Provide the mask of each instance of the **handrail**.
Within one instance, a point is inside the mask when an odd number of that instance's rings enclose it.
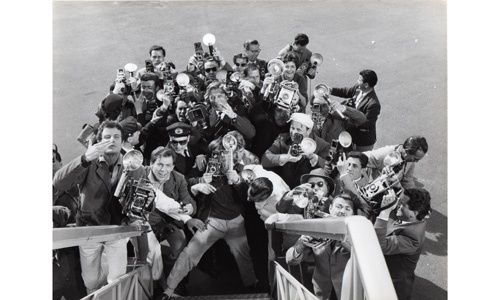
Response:
[[[305,300],[317,300],[318,298],[308,290],[296,279],[282,267],[276,262],[274,262],[275,270],[275,277],[277,285],[278,291],[277,296],[277,300],[290,300],[294,299]]]
[[[344,280],[350,281],[349,283],[343,282],[342,299],[363,299],[363,295],[366,299],[373,300],[386,300],[397,299],[393,284],[379,243],[372,225],[369,220],[364,217],[358,216],[351,216],[343,218],[331,218],[313,219],[283,222],[278,221],[271,224],[266,224],[267,228],[283,232],[347,241],[351,246],[351,259],[344,273]],[[360,280],[361,286],[359,284],[358,279]]]
[[[111,225],[105,226],[91,226],[75,227],[53,228],[53,250],[63,248],[108,241],[116,240],[131,237],[135,237],[140,236],[147,230],[147,226],[141,225],[129,225],[125,226]]]

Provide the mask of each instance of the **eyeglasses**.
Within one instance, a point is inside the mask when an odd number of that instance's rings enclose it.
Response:
[[[239,64],[240,63],[235,63],[236,66],[241,67],[239,66],[244,67],[248,64],[247,63],[243,63]]]
[[[187,143],[187,140],[180,141],[174,140],[169,141],[173,144],[184,145],[188,144]]]
[[[216,72],[217,68],[215,67],[211,68],[207,68],[206,67],[205,72],[209,73],[212,72]]]
[[[316,185],[321,188],[322,187],[324,186],[324,182],[323,181],[319,181],[317,182],[310,182],[308,183],[312,185],[311,186],[313,189],[315,186]]]

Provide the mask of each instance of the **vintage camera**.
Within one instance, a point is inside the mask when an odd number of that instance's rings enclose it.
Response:
[[[378,202],[381,201],[381,197],[377,197],[378,195],[382,195],[399,184],[398,173],[403,169],[404,163],[402,160],[392,165],[386,165],[383,169],[380,176],[376,178],[371,182],[365,186],[359,189],[361,195],[365,200]]]
[[[201,103],[196,104],[187,110],[186,117],[193,127],[199,127],[197,128],[207,129],[208,127],[208,118],[209,114],[207,109],[205,105]]]
[[[309,198],[308,204],[305,209],[304,212],[304,218],[306,219],[321,218],[328,216],[328,215],[329,214],[324,211],[328,209],[326,206],[326,202],[327,198],[323,198],[319,199],[316,195],[313,195],[313,196]]]
[[[93,126],[89,124],[84,124],[82,130],[77,137],[77,141],[80,142],[86,149],[88,146],[90,141],[95,139],[97,128],[97,124]]]
[[[280,89],[278,94],[274,102],[279,106],[285,109],[292,110],[296,105],[297,104],[292,102],[294,98],[298,92],[298,83],[291,81],[285,80],[280,83]]]
[[[136,179],[130,178],[125,184],[120,201],[123,207],[122,213],[132,220],[137,220],[147,221],[149,214],[154,210],[154,200],[156,195],[150,182],[145,178]]]
[[[328,155],[325,161],[324,169],[327,174],[334,178],[339,174],[338,169],[335,167],[339,159],[343,154],[347,155],[352,149],[352,138],[350,134],[346,131],[342,131],[339,135],[338,140],[332,139]]]
[[[145,63],[146,72],[154,72],[155,70],[154,71],[154,66],[151,60],[146,58]]]
[[[302,152],[301,145],[300,145],[304,137],[303,135],[299,133],[295,133],[292,137],[292,143],[290,147],[290,154],[295,157],[299,156],[301,153]]]
[[[118,68],[117,71],[115,82],[115,84],[123,84],[123,85],[120,90],[121,93],[125,95],[130,95],[132,92],[132,88],[130,82],[126,80],[128,79],[126,77],[125,70],[122,68]]]
[[[305,73],[306,76],[311,79],[314,79],[316,75],[317,69],[318,66],[322,64],[323,60],[323,58],[321,54],[317,53],[313,53],[311,56],[310,61],[311,64]]]
[[[221,151],[217,151],[217,150],[212,152],[207,164],[206,172],[212,174],[212,176],[221,176],[223,175],[222,168],[224,160],[223,159],[223,152]]]
[[[217,61],[220,61],[220,58],[214,55],[215,50],[213,46],[215,44],[216,40],[215,36],[213,34],[209,33],[208,33],[204,35],[202,39],[203,43],[209,48],[209,56],[213,58]]]
[[[207,163],[206,173],[211,174],[211,180],[210,184],[217,188],[221,187],[222,185],[227,183],[225,177],[223,167],[224,169],[224,164],[225,160],[224,151],[220,150],[213,150]]]
[[[322,129],[327,117],[328,112],[328,108],[326,104],[322,103],[313,103],[311,106],[311,117],[313,122],[318,130],[321,132]]]

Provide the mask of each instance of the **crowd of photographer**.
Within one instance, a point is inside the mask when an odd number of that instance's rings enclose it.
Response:
[[[311,84],[322,61],[322,55],[309,51],[307,34],[299,34],[270,61],[259,60],[260,46],[257,40],[245,41],[241,53],[234,55],[232,67],[214,46],[216,37],[208,33],[203,38],[207,53],[199,42],[194,44],[194,54],[188,58],[186,67],[179,67],[168,61],[165,47],[151,46],[144,69],[130,63],[119,69],[106,97],[98,105],[97,120],[85,125],[77,138],[86,148],[85,153],[63,166],[56,146],[53,151],[54,177],[54,216],[63,214],[66,218],[63,225],[75,222],[76,226],[148,224],[148,259],[157,291],[167,300],[175,293],[182,294],[189,272],[205,258],[209,269],[214,266],[209,259],[222,254],[212,249],[218,240],[224,240],[235,259],[245,292],[264,291],[269,288],[268,259],[268,235],[263,224],[286,214],[299,218],[335,218],[361,214],[373,222],[399,298],[408,299],[411,294],[415,269],[423,244],[426,220],[431,211],[429,193],[418,185],[413,175],[415,163],[424,157],[428,149],[425,138],[413,135],[400,144],[373,149],[376,141],[376,123],[381,107],[374,88],[379,80],[373,70],[361,70],[357,83],[352,88],[337,88]],[[290,235],[282,239],[287,263],[297,265],[308,258],[314,261],[313,285],[315,294],[321,299],[340,299],[343,272],[350,255],[350,243]],[[85,292],[90,293],[126,273],[128,239],[78,247]],[[54,289],[54,298],[74,299],[84,296],[81,279],[69,274],[79,289]]]

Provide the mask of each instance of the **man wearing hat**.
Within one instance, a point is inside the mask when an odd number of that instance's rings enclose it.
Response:
[[[328,197],[333,194],[338,194],[339,190],[337,187],[338,186],[332,178],[328,176],[322,168],[316,168],[308,174],[305,174],[300,177],[300,185],[285,195],[276,205],[277,211],[281,213],[296,214],[304,215],[304,208],[308,203],[302,203],[293,197],[294,191],[300,190],[304,190],[312,195],[313,194],[324,203],[326,208],[328,207],[331,201],[328,200]]]
[[[311,134],[314,124],[310,115],[302,113],[293,113],[290,118],[290,131],[279,135],[271,146],[264,154],[262,158],[262,164],[264,168],[271,168],[276,173],[281,176],[290,187],[294,187],[298,185],[300,176],[308,173],[315,167],[323,167],[325,163],[325,159],[328,155],[329,147],[328,143],[319,137]],[[314,140],[316,147],[313,153],[305,154],[301,150],[298,155],[292,155],[291,147],[293,143],[292,138],[300,137]]]
[[[122,155],[129,151],[134,149],[139,151],[138,146],[140,143],[141,128],[142,128],[141,124],[137,122],[137,119],[131,116],[130,116],[120,122],[120,124],[122,127],[122,131],[124,135],[123,139],[122,150]]]
[[[200,177],[205,164],[203,163],[204,159],[204,154],[198,157],[199,153],[193,148],[189,144],[191,138],[192,128],[190,125],[182,122],[177,122],[168,126],[167,129],[169,140],[167,147],[173,150],[177,154],[175,160],[175,170],[186,176],[186,178]]]
[[[102,100],[95,115],[99,118],[99,124],[106,120],[115,121],[120,121],[130,116],[136,116],[136,112],[133,104],[130,100],[125,99],[123,95],[115,94],[109,94]]]

